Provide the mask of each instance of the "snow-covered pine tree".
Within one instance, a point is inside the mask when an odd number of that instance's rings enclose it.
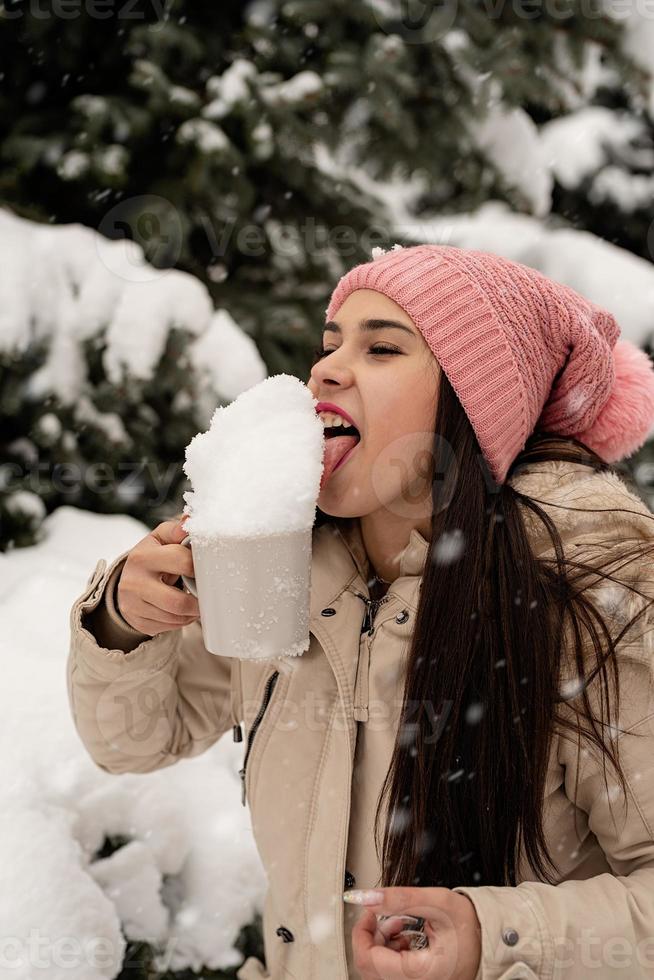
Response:
[[[127,235],[140,243],[148,260],[157,267],[174,265],[203,279],[218,305],[227,309],[255,340],[271,374],[284,370],[304,378],[329,292],[337,276],[353,263],[369,257],[371,247],[396,241],[381,201],[350,178],[350,167],[362,166],[374,180],[421,187],[416,206],[467,212],[489,198],[507,199],[516,209],[543,215],[550,201],[542,175],[525,175],[538,118],[565,112],[586,57],[628,76],[621,44],[622,25],[608,16],[584,16],[589,0],[565,0],[557,5],[492,1],[440,2],[414,23],[410,6],[391,0],[260,0],[201,5],[182,0],[161,4],[140,1],[123,9],[120,4],[95,17],[93,4],[80,5],[76,18],[37,15],[22,7],[0,18],[0,63],[13,66],[4,76],[0,105],[1,198],[21,214],[49,222],[80,221],[113,238]],[[507,147],[503,131],[519,142]]]
[[[266,377],[266,368],[253,341],[238,327],[226,310],[214,310],[207,288],[198,279],[174,269],[159,270],[145,263],[140,247],[132,241],[111,241],[81,224],[54,226],[27,221],[0,209],[0,474],[0,550],[34,543],[44,515],[63,503],[106,513],[130,513],[152,526],[182,508],[182,492],[189,487],[182,470],[185,447],[197,431],[207,427],[216,405],[228,403],[244,389]]]
[[[567,90],[562,108],[540,121],[540,132],[545,154],[551,162],[554,181],[552,210],[572,223],[651,261],[654,257],[654,21],[638,11],[637,6],[620,14],[622,32],[620,50],[636,69],[636,75],[617,60],[612,66],[602,63],[596,54],[581,74],[582,85]]]
[[[255,341],[269,374],[287,371],[305,379],[330,290],[339,274],[355,262],[369,258],[371,247],[420,238],[421,215],[470,212],[492,198],[543,221],[551,215],[565,153],[548,153],[547,130],[559,117],[591,107],[612,84],[634,106],[646,99],[648,77],[628,40],[637,34],[599,4],[594,14],[587,0],[564,0],[556,5],[492,1],[437,4],[415,23],[409,7],[390,0],[284,0],[199,6],[175,0],[165,6],[142,2],[96,14],[93,4],[82,5],[73,19],[16,8],[0,15],[0,61],[7,66],[0,91],[0,197],[17,212],[47,223],[81,222],[110,239],[133,238],[154,268],[189,271]],[[147,380],[127,371],[123,388],[105,375],[107,330],[99,330],[84,349],[92,395],[61,428],[72,435],[88,402],[100,413],[122,404],[137,435],[131,457],[162,468],[181,464],[180,451],[189,432],[184,414],[165,414],[175,391],[193,401],[197,393],[184,382],[179,338],[171,321]],[[122,306],[121,333],[148,351],[148,324],[162,320],[145,305],[140,313]],[[417,224],[405,238],[399,235],[387,202],[401,197]],[[110,433],[91,443],[85,459],[114,458]],[[28,453],[36,418],[11,441],[15,452]],[[3,373],[8,393],[27,367],[10,360]],[[55,459],[68,459],[50,424],[47,435]],[[104,509],[98,494],[67,501]],[[26,513],[27,497],[12,498],[13,514]],[[44,397],[39,414],[60,416]],[[149,489],[135,481],[131,490],[135,498]],[[572,217],[579,226],[587,213],[578,208]],[[27,522],[39,521],[34,500]]]

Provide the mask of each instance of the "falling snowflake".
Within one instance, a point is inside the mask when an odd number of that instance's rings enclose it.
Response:
[[[561,697],[566,701],[570,700],[578,696],[584,688],[585,684],[584,678],[577,676],[567,680],[561,685],[560,692]]]
[[[628,602],[629,596],[628,590],[623,587],[613,583],[603,584],[595,589],[593,597],[596,604],[604,615],[609,617],[618,622],[626,623],[629,619],[625,614],[625,610]]]
[[[319,913],[310,916],[308,924],[311,937],[313,943],[318,944],[322,942],[330,936],[334,931],[331,918],[327,915],[323,913]]]
[[[410,819],[410,815],[409,808],[404,807],[394,809],[389,828],[391,834],[398,834],[402,832],[409,823]]]
[[[594,392],[580,385],[576,385],[573,389],[570,390],[562,401],[562,405],[568,415],[575,416],[579,415],[587,403],[593,393]]]
[[[435,543],[433,550],[433,560],[436,565],[448,565],[458,560],[463,555],[465,548],[465,539],[461,529],[456,528],[451,531],[447,531],[442,534]]]
[[[465,720],[467,724],[477,724],[483,716],[485,709],[483,703],[475,702],[469,705],[465,714]]]

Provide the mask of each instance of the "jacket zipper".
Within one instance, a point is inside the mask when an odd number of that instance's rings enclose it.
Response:
[[[370,651],[371,637],[374,630],[374,620],[377,609],[386,601],[387,595],[377,599],[371,599],[358,592],[356,594],[367,604],[360,634],[367,633],[363,651],[360,648],[357,669],[357,674],[355,683],[353,713],[355,721],[368,722],[368,675],[370,659]]]
[[[364,618],[361,629],[361,635],[365,632],[372,635],[374,618],[378,607],[387,601],[388,595],[384,596],[379,599],[371,599],[358,592],[354,593],[366,603],[366,609]]]
[[[263,700],[261,705],[248,734],[246,749],[243,766],[239,771],[241,779],[241,802],[244,807],[246,804],[246,784],[245,779],[248,760],[257,730],[262,720],[271,698],[276,683],[279,675],[279,671],[275,670],[268,679],[265,687]]]

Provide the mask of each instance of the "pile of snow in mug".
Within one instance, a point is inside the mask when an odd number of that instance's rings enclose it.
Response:
[[[317,403],[306,384],[291,375],[279,374],[266,379],[243,392],[230,405],[215,409],[208,431],[195,435],[186,448],[184,470],[194,489],[184,492],[185,529],[196,539],[235,536],[245,537],[307,529],[313,526],[323,467],[324,443],[324,425],[315,410]]]

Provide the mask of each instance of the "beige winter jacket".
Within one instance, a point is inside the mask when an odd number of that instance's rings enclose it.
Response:
[[[399,574],[362,629],[369,607],[369,569],[357,519],[326,524],[314,531],[309,649],[302,657],[251,663],[212,655],[204,648],[199,622],[150,638],[131,629],[116,610],[114,591],[127,551],[110,564],[99,561],[84,591],[72,608],[68,684],[70,704],[81,740],[97,765],[110,773],[146,773],[207,750],[225,731],[244,732],[244,795],[250,808],[255,838],[269,881],[263,916],[266,966],[250,956],[237,972],[240,979],[342,980],[359,977],[352,963],[351,930],[361,910],[342,902],[343,887],[374,887],[379,875],[372,835],[374,807],[391,756],[401,702],[403,659],[408,649],[428,542],[414,529],[402,558]],[[654,976],[654,727],[652,613],[646,614],[620,645],[622,700],[620,726],[643,737],[619,736],[620,759],[630,787],[627,801],[615,792],[610,765],[608,795],[597,755],[555,735],[548,770],[543,823],[550,852],[559,864],[559,884],[539,883],[523,858],[517,887],[460,887],[474,903],[482,928],[482,961],[476,980],[547,978],[607,980],[616,976],[639,980]],[[513,485],[545,503],[561,534],[566,554],[586,557],[633,539],[654,539],[652,515],[620,478],[568,463],[540,463],[513,476]],[[535,554],[552,556],[542,526],[524,511]],[[637,568],[641,590],[653,596],[649,562]],[[603,515],[556,508],[560,505],[607,508]],[[635,612],[637,597],[620,606],[616,615]]]

